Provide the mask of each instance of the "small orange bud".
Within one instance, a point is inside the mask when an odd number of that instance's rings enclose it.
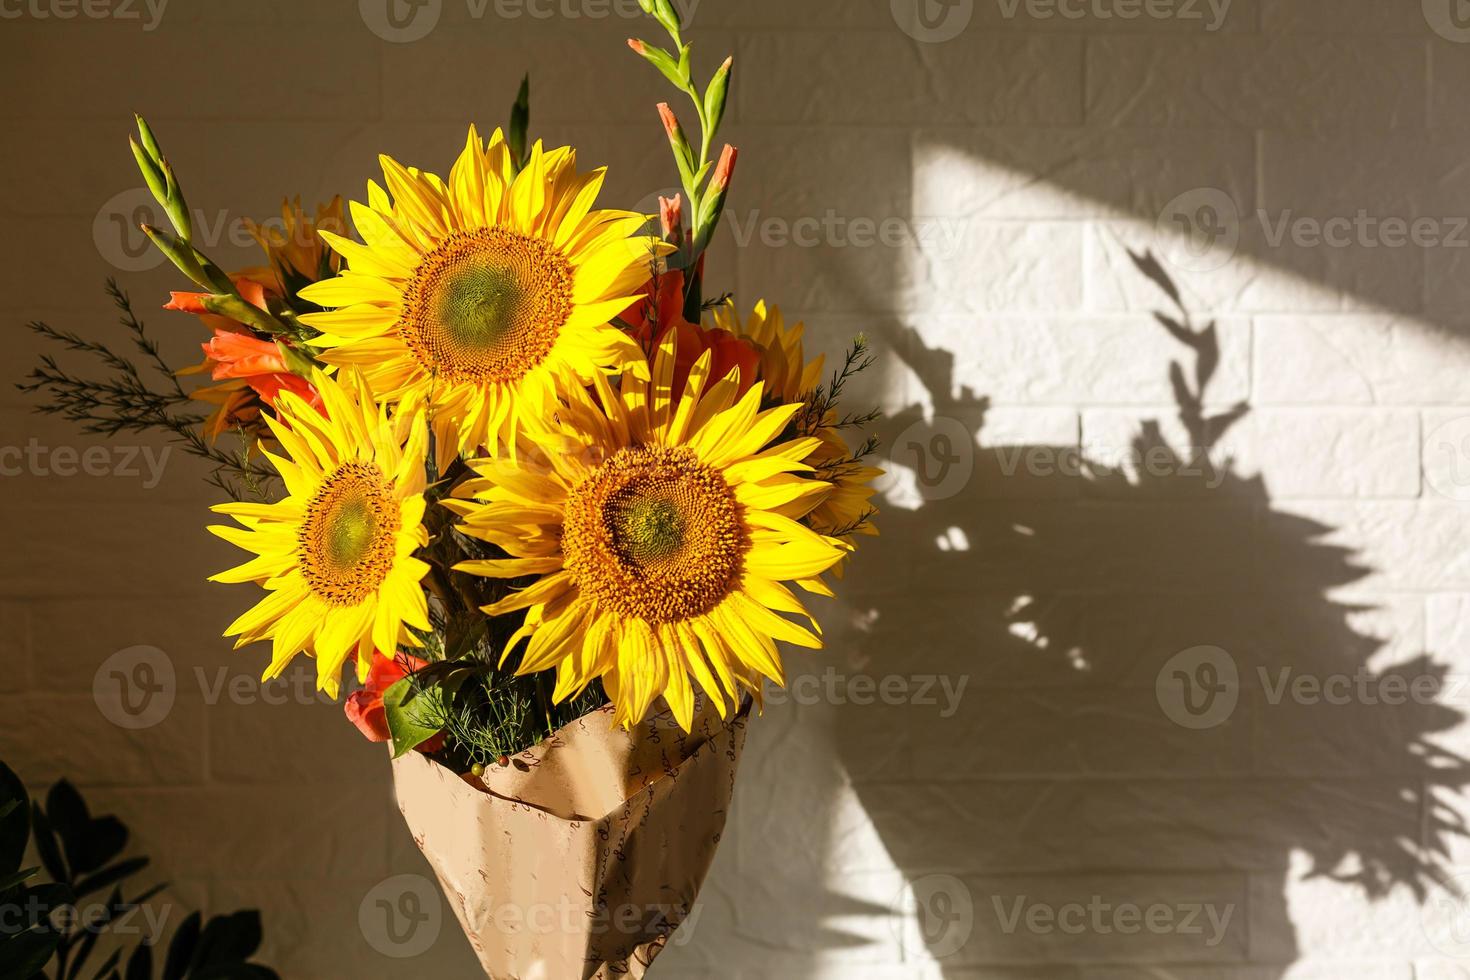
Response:
[[[640,40],[631,38],[627,40],[628,46],[635,52],[640,55],[644,55],[644,43]]]
[[[727,143],[723,149],[712,178],[712,187],[722,191],[728,187],[738,153],[737,148]]]
[[[679,129],[677,118],[668,104],[662,102],[657,105],[658,111],[666,131],[670,139],[675,139]]]
[[[682,208],[682,195],[676,194],[671,198],[659,197],[661,228],[664,239],[677,243],[681,240]]]

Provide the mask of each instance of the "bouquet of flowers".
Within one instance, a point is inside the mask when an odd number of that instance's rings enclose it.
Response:
[[[803,328],[761,302],[747,309],[703,283],[704,261],[735,173],[735,147],[712,157],[733,70],[728,58],[701,90],[670,0],[640,0],[671,38],[672,50],[635,40],[629,45],[691,99],[700,134],[692,141],[667,103],[657,106],[683,188],[654,215],[596,207],[604,170],[580,171],[575,150],[529,140],[529,86],[523,83],[507,128],[485,138],[473,127],[446,177],[382,156],[382,178],[344,212],[340,198],[309,213],[289,202],[278,225],[253,229],[269,262],[229,275],[193,244],[190,207],[156,137],[140,117],[132,152],[171,227],[143,230],[198,290],[174,293],[166,308],[195,315],[209,332],[202,365],[171,372],[117,285],[109,284],[140,350],[166,378],[161,388],[107,347],[38,323],[32,328],[105,361],[112,373],[102,380],[76,378],[47,357],[23,387],[48,396],[44,406],[103,434],[161,427],[214,465],[214,481],[234,499],[213,509],[232,521],[208,529],[251,556],[213,581],[250,584],[264,594],[224,631],[241,645],[269,643],[268,679],[303,655],[313,659],[318,687],[336,698],[348,674],[347,716],[370,739],[391,743],[399,803],[488,971],[494,976],[640,974],[695,897],[723,825],[747,715],[766,682],[784,682],[779,641],[818,649],[821,630],[800,595],[825,595],[860,533],[873,533],[871,439],[852,448],[845,434],[874,418],[839,407],[845,383],[872,361],[860,337],[831,376],[803,350]],[[495,896],[524,910],[550,903],[566,913],[553,929],[506,928]],[[179,377],[207,373],[213,383],[186,391]]]

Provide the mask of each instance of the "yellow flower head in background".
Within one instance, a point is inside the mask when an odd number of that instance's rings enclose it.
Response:
[[[841,559],[844,548],[797,522],[831,492],[828,484],[802,476],[819,440],[808,438],[768,445],[784,431],[800,405],[761,410],[762,384],[739,396],[739,372],[713,379],[708,351],[693,366],[681,398],[673,399],[675,331],[659,345],[651,372],[626,372],[616,393],[601,374],[594,376],[596,399],[581,388],[569,391],[555,421],[530,436],[542,452],[474,463],[479,478],[465,482],[447,504],[464,518],[463,531],[503,548],[512,558],[460,563],[458,569],[491,577],[541,576],[535,583],[484,610],[493,615],[526,608],[527,620],[506,649],[528,639],[519,674],[557,667],[556,700],[575,695],[600,676],[615,704],[615,720],[627,727],[639,722],[661,694],[683,728],[691,728],[696,684],[724,715],[745,690],[759,698],[763,678],[784,682],[776,640],[820,648],[819,636],[781,614],[811,617],[785,582],[825,593],[818,577]]]
[[[803,347],[804,324],[799,321],[788,325],[777,306],[767,307],[764,299],[757,302],[749,318],[742,322],[730,301],[712,311],[715,326],[751,341],[760,353],[760,377],[765,381],[768,397],[784,404],[802,402],[811,397],[822,380],[823,354],[806,362]],[[852,459],[850,450],[834,425],[836,419],[829,413],[813,431],[820,443],[804,461],[812,466],[819,477],[832,483],[833,490],[811,514],[807,522],[820,533],[841,535],[850,545],[852,534],[878,534],[871,518],[875,512],[870,500],[874,493],[873,482],[883,471]]]
[[[799,402],[812,393],[820,382],[825,358],[819,354],[809,362],[805,361],[803,344],[804,324],[799,321],[788,326],[778,306],[768,309],[764,300],[758,301],[747,319],[741,322],[732,299],[713,308],[714,326],[750,341],[760,354],[759,377],[764,381],[767,397],[780,403],[790,404]]]
[[[340,271],[341,261],[326,245],[321,232],[345,237],[348,230],[341,196],[335,196],[325,204],[318,204],[313,217],[303,210],[299,197],[282,201],[280,225],[248,223],[248,232],[266,253],[273,273],[283,287],[292,292],[305,285],[330,277]]]
[[[242,527],[212,526],[210,531],[257,556],[244,564],[211,577],[216,582],[258,582],[268,595],[227,629],[225,636],[238,636],[237,647],[269,638],[273,655],[263,679],[277,677],[298,652],[316,657],[318,687],[336,697],[343,661],[355,652],[359,679],[365,679],[375,648],[391,658],[400,644],[420,645],[408,628],[429,629],[425,594],[419,583],[429,568],[412,553],[428,541],[423,522],[427,433],[422,405],[405,401],[391,419],[356,372],[345,371],[335,380],[317,371],[311,381],[322,398],[324,414],[294,392],[282,391],[275,403],[276,418],[266,420],[287,458],[265,453],[280,474],[289,495],[278,503],[225,503],[212,510],[233,517]]]
[[[368,205],[351,204],[354,223],[365,245],[331,234],[323,235],[348,262],[347,272],[301,291],[303,299],[334,310],[301,318],[324,335],[315,340],[328,364],[358,367],[379,397],[392,402],[415,394],[426,398],[442,470],[459,452],[472,453],[481,447],[493,456],[512,443],[523,419],[550,414],[558,389],[586,384],[601,370],[621,370],[641,358],[635,342],[609,322],[635,301],[657,258],[671,247],[638,232],[646,218],[626,211],[592,210],[605,171],[578,174],[571,147],[546,151],[538,141],[519,175],[499,129],[485,146],[473,127],[447,181],[382,156],[386,191],[371,181]]]

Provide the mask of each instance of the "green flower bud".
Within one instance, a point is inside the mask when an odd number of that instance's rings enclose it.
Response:
[[[168,198],[168,182],[163,172],[154,162],[137,140],[130,136],[129,143],[140,172],[153,196],[162,205],[166,205]]]
[[[151,129],[141,115],[134,114],[142,144],[148,155],[155,163],[161,162],[164,157]]]
[[[198,285],[212,291],[217,287],[206,274],[198,259],[194,249],[187,243],[170,233],[143,223],[141,229],[154,245],[182,272]]]
[[[633,50],[641,55],[663,74],[669,81],[681,90],[687,90],[688,84],[685,78],[680,72],[677,64],[672,55],[662,49],[637,39],[630,39],[629,45]]]
[[[714,75],[705,93],[704,104],[707,131],[712,137],[719,125],[726,107],[733,57],[728,57]]]

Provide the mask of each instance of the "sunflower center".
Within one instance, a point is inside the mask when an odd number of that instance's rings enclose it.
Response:
[[[423,368],[452,382],[490,383],[515,381],[546,359],[571,312],[573,271],[565,256],[548,241],[497,228],[453,233],[423,258],[405,288],[400,334]]]
[[[567,567],[583,594],[618,613],[657,624],[682,620],[709,612],[738,584],[749,544],[732,491],[722,476],[686,448],[633,447],[621,449],[569,495],[562,541]]]
[[[324,481],[309,504],[298,537],[299,564],[310,588],[322,600],[334,605],[357,605],[379,587],[393,565],[399,521],[398,509],[389,484],[375,466],[360,462],[345,463]]]
[[[683,544],[684,517],[673,500],[641,498],[630,495],[626,501],[615,501],[609,509],[614,538],[636,561],[644,562],[667,557],[675,553]]]

